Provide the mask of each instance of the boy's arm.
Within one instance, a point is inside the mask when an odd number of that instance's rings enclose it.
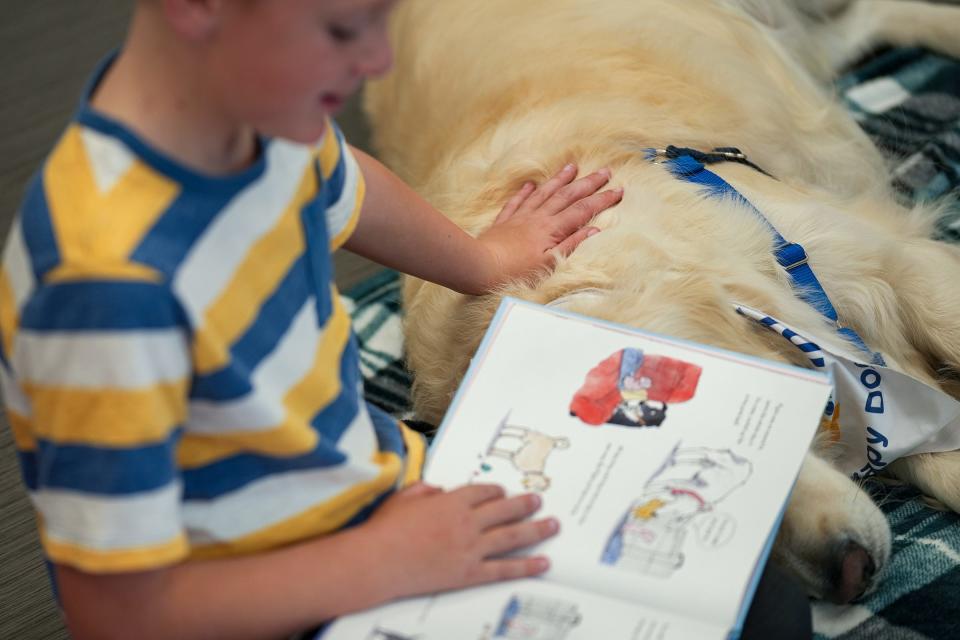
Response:
[[[598,213],[619,202],[623,190],[597,192],[609,179],[609,172],[604,170],[576,181],[576,167],[570,165],[538,188],[529,183],[507,203],[492,226],[477,238],[472,237],[434,208],[379,162],[361,151],[352,148],[366,183],[366,193],[356,229],[344,246],[349,250],[392,268],[467,294],[483,294],[508,280],[551,266],[553,249],[566,256],[597,229],[583,226]]]
[[[556,520],[525,520],[540,507],[540,499],[532,494],[506,498],[501,488],[490,485],[472,485],[448,492],[419,483],[389,498],[366,524],[278,550],[236,558],[187,562],[168,569],[140,573],[96,575],[57,565],[57,583],[71,636],[80,640],[88,638],[175,638],[186,640],[197,638],[277,638],[307,629],[338,616],[398,598],[543,573],[548,565],[544,558],[500,557],[511,551],[537,543],[557,533]]]

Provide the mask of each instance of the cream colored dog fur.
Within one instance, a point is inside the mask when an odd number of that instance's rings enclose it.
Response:
[[[887,168],[875,147],[821,84],[875,41],[930,45],[960,57],[960,8],[905,1],[663,0],[407,0],[398,7],[395,24],[396,69],[370,89],[367,102],[380,155],[409,183],[471,233],[481,232],[525,180],[543,181],[564,163],[576,160],[584,172],[608,165],[626,191],[622,203],[594,219],[602,232],[588,239],[550,275],[508,285],[500,292],[542,304],[589,287],[603,294],[571,298],[570,310],[763,357],[804,365],[796,350],[732,312],[730,301],[746,303],[818,336],[830,333],[819,314],[795,296],[783,271],[774,262],[768,230],[735,203],[701,196],[697,189],[644,159],[643,149],[671,144],[702,149],[736,145],[780,181],[735,163],[712,167],[757,206],[786,237],[807,247],[812,265],[841,314],[891,366],[957,394],[960,365],[960,249],[929,240],[932,209],[904,210],[891,195]],[[798,575],[813,595],[846,602],[871,586],[890,554],[890,534],[884,517],[863,491],[830,465],[827,448],[818,446],[808,456],[778,539],[774,559]],[[471,298],[419,280],[406,282],[407,354],[415,377],[415,406],[420,419],[439,421],[497,305],[499,295]],[[960,452],[909,457],[893,465],[893,473],[960,512]]]

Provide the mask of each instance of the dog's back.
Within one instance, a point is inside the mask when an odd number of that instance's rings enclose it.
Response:
[[[517,160],[503,169],[521,171],[541,168],[521,165],[520,155],[552,166],[572,153],[602,151],[608,159],[611,147],[627,154],[657,143],[696,145],[723,144],[735,139],[773,173],[855,189],[865,182],[864,166],[874,170],[870,178],[882,180],[883,164],[871,143],[790,57],[775,39],[733,3],[656,0],[509,0],[425,2],[414,0],[401,7],[396,21],[397,73],[374,86],[366,103],[377,123],[376,144],[386,161],[414,186],[422,186],[454,157],[459,166],[466,156],[488,164],[511,156]],[[513,134],[519,130],[529,135],[518,140]],[[758,85],[769,89],[756,95]]]

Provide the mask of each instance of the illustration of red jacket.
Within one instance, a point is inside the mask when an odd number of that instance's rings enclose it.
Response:
[[[622,391],[625,379],[630,375],[635,381],[645,378],[647,399],[668,404],[686,402],[694,397],[702,370],[699,366],[664,356],[646,355],[640,350],[628,348],[618,351],[589,371],[583,384],[574,396],[569,411],[587,424],[598,425],[606,423],[623,399]]]

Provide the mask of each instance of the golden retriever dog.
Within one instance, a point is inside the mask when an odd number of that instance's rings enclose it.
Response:
[[[931,46],[960,58],[960,7],[901,0],[405,0],[395,14],[395,71],[368,89],[367,103],[380,156],[404,179],[471,234],[491,225],[500,207],[526,180],[542,181],[567,162],[577,161],[584,172],[609,167],[626,194],[620,204],[591,222],[600,229],[550,274],[506,286],[499,293],[545,304],[561,299],[568,310],[761,357],[809,366],[807,359],[780,337],[735,313],[730,302],[747,304],[814,336],[838,336],[820,313],[799,298],[771,252],[771,232],[736,199],[711,197],[649,158],[645,150],[673,145],[703,150],[736,146],[769,175],[734,161],[709,167],[736,188],[786,237],[806,247],[810,262],[845,325],[854,329],[890,366],[957,396],[960,361],[960,249],[929,240],[934,211],[928,206],[906,211],[892,196],[885,160],[824,86],[837,70],[877,42]],[[889,557],[891,538],[884,516],[858,485],[834,466],[826,439],[818,439],[805,462],[776,543],[773,560],[799,577],[812,595],[846,603],[870,589]],[[411,279],[405,284],[406,343],[418,418],[439,422],[498,304],[500,295],[472,297]],[[952,510],[960,511],[960,451],[908,456],[890,464],[888,473],[917,487]],[[831,349],[857,357],[841,339]]]

